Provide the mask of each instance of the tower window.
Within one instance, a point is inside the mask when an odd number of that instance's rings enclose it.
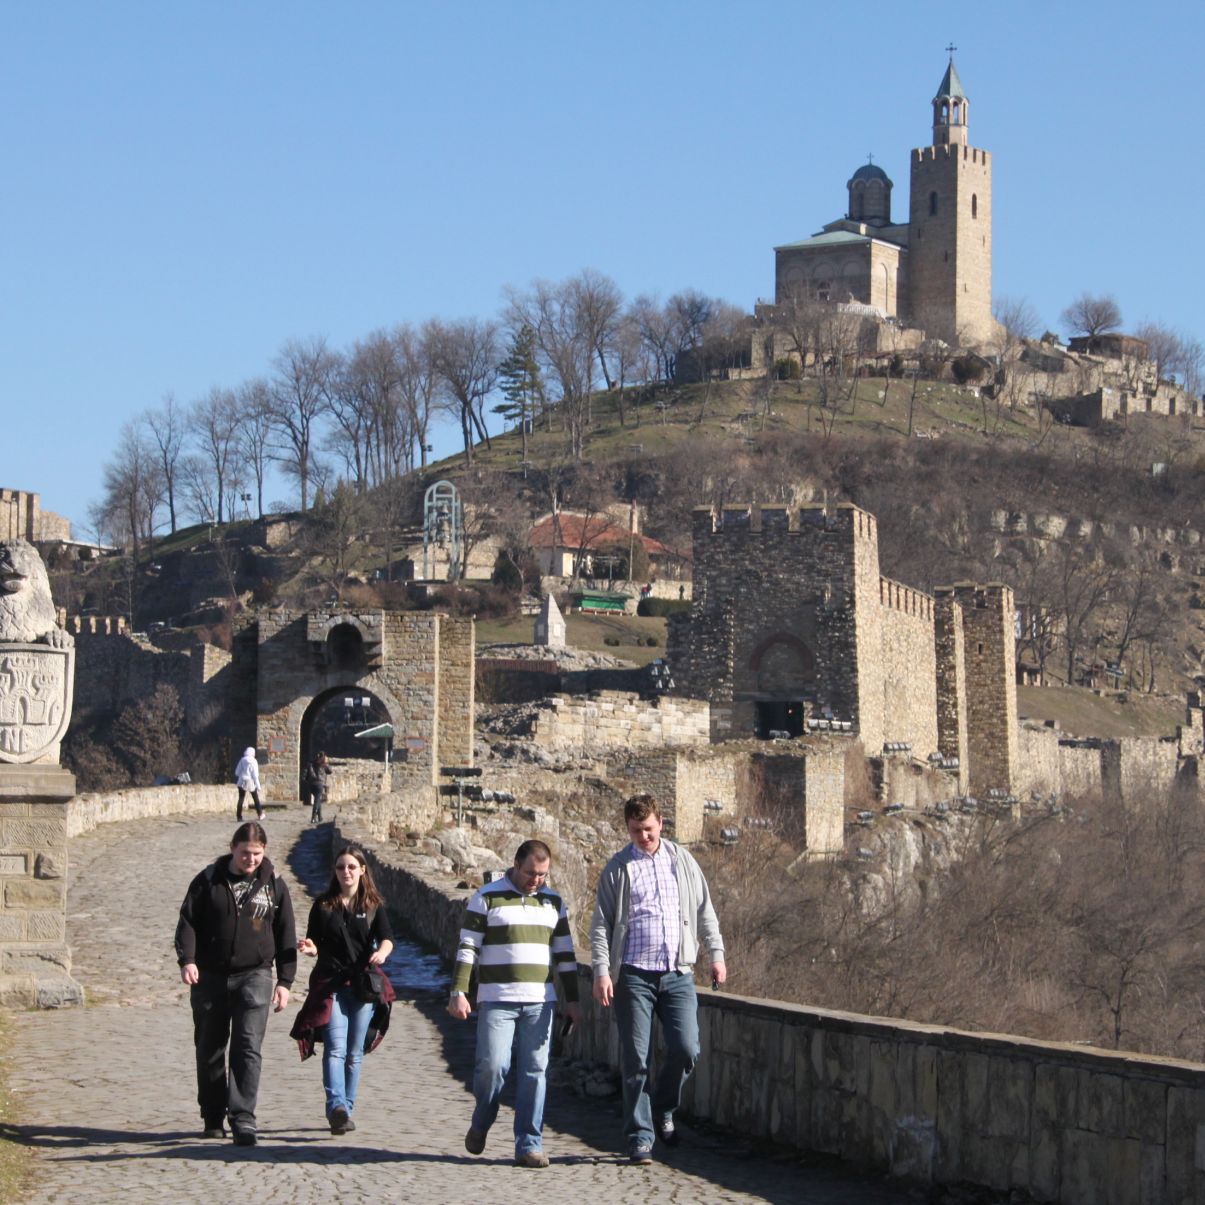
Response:
[[[977,195],[972,193],[971,204],[972,219],[977,218]]]
[[[938,195],[936,191],[932,191],[929,195],[929,212],[930,216],[936,215],[938,211]]]
[[[942,122],[947,122],[949,117],[949,109],[947,104],[943,102],[940,111],[940,118]]]
[[[953,121],[957,124],[960,119],[960,107],[958,102],[956,101],[953,106]]]

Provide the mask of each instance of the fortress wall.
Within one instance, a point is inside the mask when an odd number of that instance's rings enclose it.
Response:
[[[923,758],[939,749],[937,718],[937,662],[932,598],[885,579],[880,580],[882,611],[880,623],[883,697],[881,702],[884,740],[912,743],[914,754]],[[878,752],[875,747],[867,743],[868,752]]]
[[[136,638],[121,631],[111,634],[103,628],[94,634],[86,624],[76,630],[77,665],[75,683],[74,714],[77,718],[114,715],[130,702],[149,698],[160,683],[170,684],[178,691],[182,703],[188,704],[191,669],[189,653],[157,648],[144,638]]]
[[[689,662],[680,666],[675,653],[674,672],[685,692],[731,710],[731,729],[715,733],[719,739],[741,738],[750,734],[753,709],[750,696],[759,692],[758,661],[768,644],[783,637],[806,646],[806,655],[795,645],[791,653],[799,667],[795,677],[801,695],[805,688],[842,716],[858,722],[862,697],[878,700],[875,658],[859,662],[859,644],[878,647],[878,563],[874,517],[848,503],[828,510],[814,505],[793,512],[784,507],[727,507],[719,517],[707,507],[694,511],[694,591]],[[869,720],[878,730],[882,721],[876,716]],[[808,657],[815,663],[809,671],[803,665]]]
[[[475,624],[472,618],[441,617],[439,632],[439,741],[438,760],[444,763],[470,765],[474,764],[475,664]]]
[[[1123,799],[1140,804],[1145,797],[1165,794],[1171,790],[1175,781],[1178,763],[1178,749],[1175,741],[1152,738],[1126,738],[1117,742],[1116,767],[1116,786]]]
[[[962,610],[949,591],[940,591],[935,598],[935,648],[937,679],[937,709],[938,751],[947,757],[955,757],[959,760],[958,783],[959,791],[965,791],[969,772],[969,757],[967,723],[967,693],[965,663],[965,642]]]
[[[554,695],[533,725],[531,736],[536,743],[550,750],[594,754],[618,747],[654,747],[708,744],[710,728],[710,710],[707,703],[675,696],[661,696],[646,700],[635,694],[599,690],[588,696]]]
[[[1021,725],[1018,742],[1018,773],[1015,792],[1024,799],[1033,792],[1050,793],[1060,793],[1062,789],[1062,775],[1060,763],[1059,731],[1051,728]]]

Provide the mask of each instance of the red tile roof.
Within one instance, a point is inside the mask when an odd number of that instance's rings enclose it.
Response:
[[[562,548],[573,551],[580,549],[591,551],[607,546],[625,546],[631,537],[627,528],[616,523],[606,515],[589,516],[570,512],[562,512],[559,516],[559,541],[556,533],[555,518],[550,515],[537,522],[531,530],[530,543],[533,548]],[[674,555],[674,550],[653,538],[638,534],[634,537],[650,555]]]

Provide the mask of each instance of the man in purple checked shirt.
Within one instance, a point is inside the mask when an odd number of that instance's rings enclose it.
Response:
[[[641,793],[625,802],[624,815],[631,843],[610,859],[600,877],[590,933],[595,999],[604,1009],[614,1001],[619,1029],[625,1135],[632,1164],[651,1164],[654,1135],[667,1147],[678,1143],[673,1117],[681,1099],[682,1088],[699,1055],[699,1038],[693,969],[701,943],[707,950],[715,983],[726,980],[723,942],[705,878],[694,857],[676,843],[663,839],[660,811],[653,796]],[[655,1083],[650,1092],[648,1064],[653,1014],[660,1018],[667,1051]]]

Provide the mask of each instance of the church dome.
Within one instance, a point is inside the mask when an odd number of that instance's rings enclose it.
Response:
[[[852,220],[871,223],[877,225],[890,224],[890,208],[892,183],[884,170],[871,161],[857,168],[847,183],[849,202],[847,217]]]
[[[872,163],[868,163],[861,166],[853,173],[850,182],[859,181],[868,182],[872,180],[882,181],[890,186],[891,182],[882,168]]]

